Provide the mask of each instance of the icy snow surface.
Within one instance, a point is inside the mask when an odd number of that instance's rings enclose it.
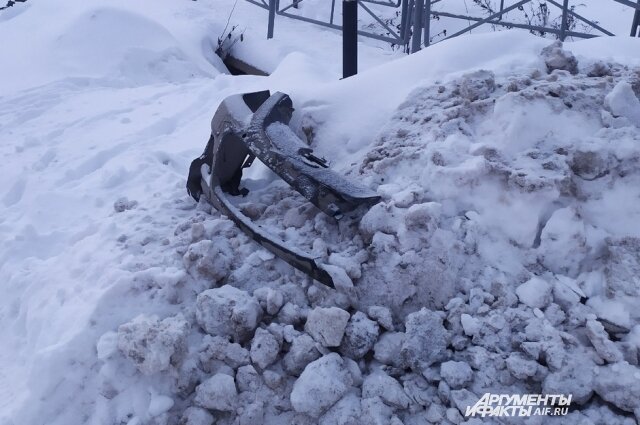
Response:
[[[379,64],[400,55],[362,45],[362,74],[339,82],[339,36],[326,30],[281,21],[280,32],[298,31],[301,40],[264,42],[265,12],[237,3],[246,28],[242,55],[264,61],[278,57],[271,77],[231,77],[211,51],[235,2],[216,0],[181,3],[66,0],[54,3],[32,0],[0,18],[2,73],[0,81],[0,343],[0,423],[16,425],[123,424],[386,424],[463,423],[464,409],[484,393],[572,393],[575,407],[568,416],[543,423],[635,424],[640,416],[640,133],[639,126],[640,41],[606,38],[557,45],[521,32],[488,33],[444,42],[415,55]],[[295,247],[314,253],[353,283],[335,291],[319,285],[253,243],[228,220],[203,203],[195,205],[184,188],[189,161],[199,155],[209,135],[209,119],[225,95],[268,88],[290,93],[297,111],[291,124],[335,169],[375,190],[384,198],[359,221],[347,217],[337,224],[273,177],[248,182],[250,195],[233,201],[246,214]]]

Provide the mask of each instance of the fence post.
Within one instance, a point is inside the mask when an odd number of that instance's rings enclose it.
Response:
[[[634,11],[634,15],[632,23],[631,33],[631,37],[636,37],[636,36],[640,37],[640,32],[638,32],[638,28],[640,25],[640,9],[635,9]],[[637,1],[638,7],[640,7],[640,0]]]
[[[426,0],[425,8],[424,25],[423,37],[424,41],[424,46],[427,47],[430,45],[430,29],[431,7],[431,0]]]
[[[563,43],[565,41],[567,29],[568,21],[568,6],[569,0],[564,0],[563,3],[562,16],[560,34],[560,39]]]
[[[423,22],[424,0],[416,0],[414,9],[413,14],[413,23],[412,46],[411,53],[415,53],[421,49],[422,24]]]
[[[405,47],[405,53],[408,53],[410,49],[410,41],[411,34],[412,20],[413,0],[403,0],[402,5],[402,32],[401,36]]]
[[[277,5],[277,0],[269,0],[269,7],[268,12],[269,10],[268,19],[268,32],[267,36],[268,40],[273,38],[274,28],[275,17]]]
[[[342,27],[343,35],[343,78],[347,78],[356,74],[357,74],[358,57],[357,40],[358,25],[357,20],[358,0],[344,0],[342,5],[343,23]]]

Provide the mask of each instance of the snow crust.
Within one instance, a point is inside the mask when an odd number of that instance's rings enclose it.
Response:
[[[334,50],[303,50],[340,41],[334,34],[315,29],[295,42],[249,41],[238,52],[271,66],[271,77],[230,77],[211,50],[234,2],[226,0],[188,2],[86,2],[67,0],[56,5],[32,1],[0,16],[0,38],[13,41],[29,34],[29,45],[2,43],[3,75],[0,84],[2,178],[0,182],[0,316],[4,320],[0,332],[0,422],[10,424],[142,424],[383,424],[464,423],[464,410],[485,393],[572,393],[575,407],[567,417],[550,419],[550,423],[633,423],[640,419],[640,318],[637,307],[640,296],[640,137],[639,122],[640,62],[638,40],[603,38],[559,45],[518,32],[489,33],[450,40],[414,55],[372,67],[399,55],[378,55],[363,45],[364,73],[339,82]],[[292,245],[309,251],[348,283],[333,291],[321,286],[255,245],[226,218],[202,203],[196,206],[183,190],[189,161],[199,155],[208,137],[211,114],[226,95],[266,88],[290,93],[297,110],[292,126],[337,170],[377,191],[383,200],[364,215],[337,223],[311,207],[279,180],[253,181],[249,197],[237,200],[239,209]],[[264,16],[246,14],[247,38],[263,39]]]

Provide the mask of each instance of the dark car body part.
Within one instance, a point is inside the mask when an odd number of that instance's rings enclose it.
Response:
[[[248,191],[239,187],[243,168],[248,168],[256,157],[323,212],[337,219],[361,207],[367,208],[381,200],[372,190],[349,181],[330,169],[326,160],[314,155],[312,150],[299,138],[289,126],[293,111],[292,102],[288,95],[278,92],[272,95],[266,91],[228,97],[221,103],[212,120],[212,133],[203,154],[191,163],[187,185],[188,193],[197,200],[203,195],[214,207],[234,221],[239,228],[262,246],[314,279],[330,287],[335,287],[333,278],[313,256],[297,249],[286,247],[280,239],[270,234],[239,211],[226,196],[246,195]]]

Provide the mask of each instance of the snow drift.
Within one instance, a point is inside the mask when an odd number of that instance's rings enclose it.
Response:
[[[450,41],[338,83],[325,67],[313,67],[327,57],[288,55],[271,77],[232,78],[214,71],[205,48],[212,38],[204,16],[219,4],[193,3],[186,12],[168,3],[149,14],[123,2],[103,9],[70,1],[73,10],[21,52],[2,45],[2,53],[52,66],[50,73],[12,61],[11,76],[1,86],[3,180],[0,184],[2,338],[0,394],[2,423],[209,424],[384,424],[463,423],[465,409],[485,393],[572,393],[574,410],[556,422],[634,423],[640,415],[638,280],[640,273],[640,188],[639,59],[624,55],[638,40],[601,39],[560,46],[518,33],[489,34]],[[384,199],[358,222],[336,223],[306,203],[281,181],[250,181],[251,194],[237,201],[242,211],[290,243],[315,253],[351,281],[338,291],[321,287],[253,243],[228,220],[204,204],[194,205],[183,188],[189,162],[205,145],[211,114],[225,95],[265,88],[289,92],[295,102],[297,130],[347,174],[376,190]],[[0,34],[15,34],[55,13],[48,5],[36,3],[1,23]],[[82,37],[108,38],[114,25],[131,35],[96,49]],[[18,84],[18,70],[30,78]]]

